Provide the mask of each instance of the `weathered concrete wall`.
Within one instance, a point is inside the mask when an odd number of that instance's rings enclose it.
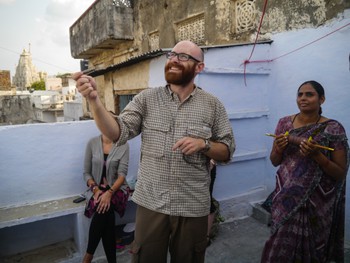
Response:
[[[204,41],[199,45],[221,45],[237,43],[245,43],[254,41],[263,10],[264,0],[249,0],[243,1],[221,0],[164,1],[142,0],[134,0],[133,5],[133,40],[115,41],[110,42],[108,48],[96,49],[90,59],[90,67],[103,68],[123,61],[151,50],[150,43],[150,33],[159,32],[159,48],[172,48],[178,40],[176,33],[178,23],[201,13],[204,17]],[[281,32],[323,25],[327,21],[333,18],[350,6],[350,1],[303,0],[289,1],[276,0],[268,2],[261,30],[260,40],[271,39],[271,34]],[[190,31],[194,32],[198,29],[194,27]],[[94,33],[86,32],[86,37]]]
[[[15,95],[13,96],[0,96],[0,125],[19,124],[25,124],[34,120],[34,111],[30,99],[30,95]]]
[[[261,34],[282,32],[286,31],[314,27],[318,27],[324,24],[329,20],[335,18],[345,10],[350,7],[350,1],[348,0],[343,1],[341,0],[332,1],[320,0],[300,0],[290,1],[277,0],[273,1],[269,1],[262,26]],[[256,5],[262,6],[264,1],[262,0],[258,0]],[[258,15],[259,18],[262,15],[262,11],[260,8]]]
[[[143,61],[132,67],[123,68],[123,69],[117,71],[113,74],[114,82],[114,87],[113,87],[115,91],[120,90],[131,90],[144,89],[148,87],[149,79],[150,61]]]
[[[87,10],[89,11],[85,13],[70,27],[70,35],[71,53],[74,58],[89,58],[95,56],[96,52],[95,51],[91,52],[91,48],[96,47],[100,49],[110,49],[121,40],[133,40],[132,20],[133,21],[132,9],[128,7],[122,7],[116,6],[115,1],[109,0],[99,0]]]

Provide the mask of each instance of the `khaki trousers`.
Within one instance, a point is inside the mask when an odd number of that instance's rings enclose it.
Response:
[[[152,211],[141,206],[137,206],[136,214],[135,235],[131,250],[133,256],[132,263],[167,263],[168,248],[171,258],[171,263],[204,263],[205,253],[207,242],[206,236],[208,220],[207,216],[199,217],[188,217],[172,216]]]

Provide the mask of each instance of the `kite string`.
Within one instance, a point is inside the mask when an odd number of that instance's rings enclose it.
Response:
[[[261,18],[258,30],[254,44],[250,55],[248,59],[243,62],[244,66],[244,78],[245,86],[247,86],[246,81],[246,70],[247,64],[252,63],[269,63],[286,56],[298,51],[325,38],[342,29],[350,25],[350,22],[338,28],[323,36],[304,45],[288,52],[282,55],[276,57],[272,59],[260,60],[250,60],[254,52],[258,37],[259,36],[262,23],[264,15],[265,15],[267,3],[267,0],[265,0],[263,11],[263,14]]]

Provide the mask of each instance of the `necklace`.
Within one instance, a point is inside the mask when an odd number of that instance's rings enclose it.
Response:
[[[322,116],[320,114],[316,122],[314,123],[317,124],[319,122]],[[294,117],[292,121],[293,124],[297,116],[299,116],[299,113],[297,113]],[[309,124],[310,124],[310,123],[309,122]]]

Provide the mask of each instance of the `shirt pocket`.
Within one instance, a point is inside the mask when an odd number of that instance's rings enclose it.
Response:
[[[212,133],[211,128],[207,125],[209,124],[202,123],[204,124],[188,125],[186,131],[186,136],[192,137],[195,138],[209,139],[212,137]]]
[[[143,155],[146,155],[156,157],[163,157],[164,155],[166,142],[166,138],[170,130],[170,125],[165,123],[157,122],[150,123],[145,121],[144,124],[142,134],[142,140],[141,151]]]
[[[185,136],[196,138],[208,139],[209,140],[212,136],[211,128],[206,124],[204,123],[202,124],[196,124],[188,125],[187,127]],[[184,158],[185,162],[189,164],[198,168],[199,167],[207,166],[208,157],[202,153],[198,152],[190,155],[184,155]]]

